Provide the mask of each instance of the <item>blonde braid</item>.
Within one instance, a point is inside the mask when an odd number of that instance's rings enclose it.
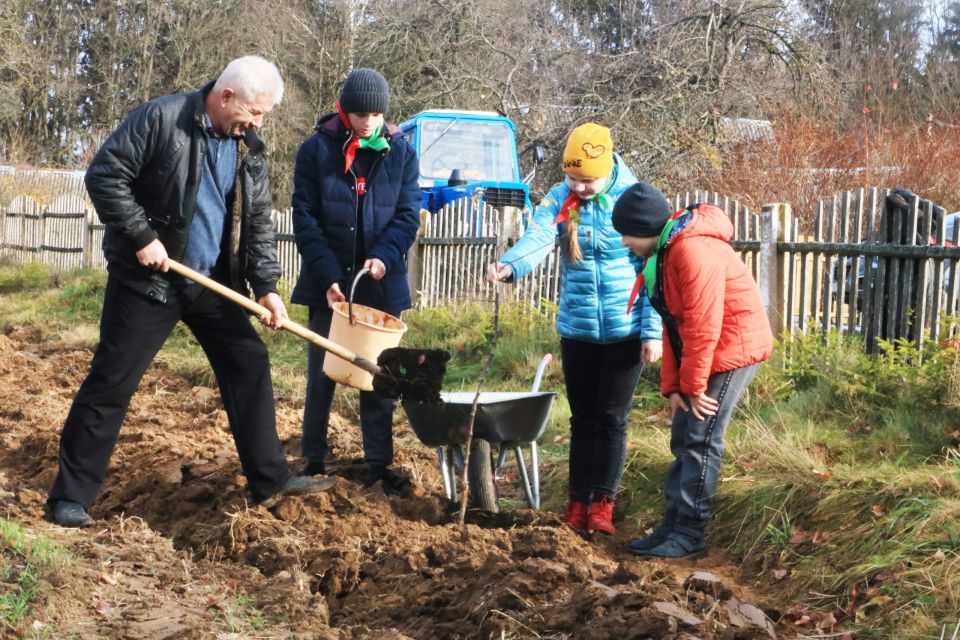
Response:
[[[568,259],[572,262],[580,262],[584,258],[579,244],[578,233],[578,220],[572,217],[567,222],[567,253]]]

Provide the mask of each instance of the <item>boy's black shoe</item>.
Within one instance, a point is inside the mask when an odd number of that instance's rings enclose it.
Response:
[[[52,512],[52,519],[58,524],[65,527],[86,528],[92,526],[94,523],[93,519],[89,517],[84,507],[80,504],[75,502],[63,500],[59,500],[53,505]]]
[[[326,475],[326,463],[322,460],[309,460],[305,467],[300,473],[301,476],[311,477],[314,476],[321,476]]]
[[[370,487],[379,482],[385,494],[396,496],[402,496],[410,489],[410,480],[402,475],[398,474],[388,467],[376,466],[371,466],[364,481],[364,487]]]

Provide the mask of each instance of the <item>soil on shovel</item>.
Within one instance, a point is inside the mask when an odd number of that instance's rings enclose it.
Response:
[[[447,363],[451,357],[448,352],[438,349],[415,349],[398,347],[384,350],[377,359],[382,371],[374,376],[373,386],[378,393],[386,397],[430,404],[441,404],[440,394]]]
[[[59,432],[71,400],[89,365],[91,353],[46,341],[28,330],[16,329],[0,338],[0,499],[6,517],[19,520],[69,550],[63,570],[42,581],[30,613],[19,622],[18,633],[47,633],[46,637],[167,638],[526,638],[712,638],[728,640],[777,637],[777,612],[740,583],[735,567],[719,555],[694,563],[644,562],[624,552],[625,543],[640,533],[623,523],[618,537],[587,541],[561,525],[557,515],[521,509],[492,516],[471,513],[464,528],[456,526],[445,502],[433,452],[419,444],[404,425],[397,428],[397,468],[411,478],[413,487],[406,497],[386,497],[378,487],[364,490],[357,416],[335,416],[330,431],[340,463],[336,488],[327,493],[281,500],[269,510],[251,506],[217,390],[193,385],[158,365],[150,369],[132,403],[102,491],[91,512],[98,524],[88,531],[65,530],[43,521],[44,496],[55,475]],[[289,457],[297,456],[300,409],[282,398],[278,403],[278,426]]]

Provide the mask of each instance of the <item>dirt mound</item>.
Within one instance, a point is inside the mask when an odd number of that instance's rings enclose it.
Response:
[[[456,527],[443,498],[432,452],[416,444],[405,429],[398,447],[398,467],[415,481],[411,496],[387,497],[380,490],[361,487],[362,464],[341,463],[338,484],[329,493],[282,500],[270,509],[250,506],[217,391],[192,385],[158,366],[149,371],[131,406],[103,491],[91,512],[103,528],[99,533],[67,532],[41,524],[44,495],[55,474],[59,431],[73,395],[89,364],[89,352],[64,350],[21,331],[0,337],[0,463],[7,474],[3,501],[9,514],[70,539],[79,556],[96,563],[106,556],[129,584],[150,595],[140,600],[120,595],[107,599],[118,617],[90,614],[89,588],[78,600],[80,608],[64,609],[43,622],[65,632],[73,618],[85,619],[106,637],[194,637],[196,630],[219,628],[207,598],[227,585],[246,596],[275,623],[263,637],[286,637],[293,633],[335,638],[403,638],[571,637],[584,638],[766,638],[774,632],[759,610],[739,602],[754,597],[727,578],[688,578],[699,566],[642,562],[622,552],[631,530],[616,539],[586,541],[561,525],[556,515],[522,510],[491,516],[471,512],[466,527]],[[340,418],[332,426],[333,445],[344,461],[360,455],[357,428]],[[300,411],[281,401],[277,419],[288,454],[296,455]],[[134,569],[145,561],[164,569],[149,580]],[[80,571],[73,586],[79,591],[92,577]],[[159,618],[175,621],[170,629],[156,630]]]

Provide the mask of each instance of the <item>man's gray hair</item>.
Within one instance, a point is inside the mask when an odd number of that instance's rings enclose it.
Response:
[[[284,91],[284,84],[276,65],[259,56],[252,55],[234,59],[228,64],[215,83],[214,90],[219,91],[229,88],[235,91],[239,100],[246,102],[252,101],[266,94],[271,100],[272,105],[276,105],[281,101]]]

